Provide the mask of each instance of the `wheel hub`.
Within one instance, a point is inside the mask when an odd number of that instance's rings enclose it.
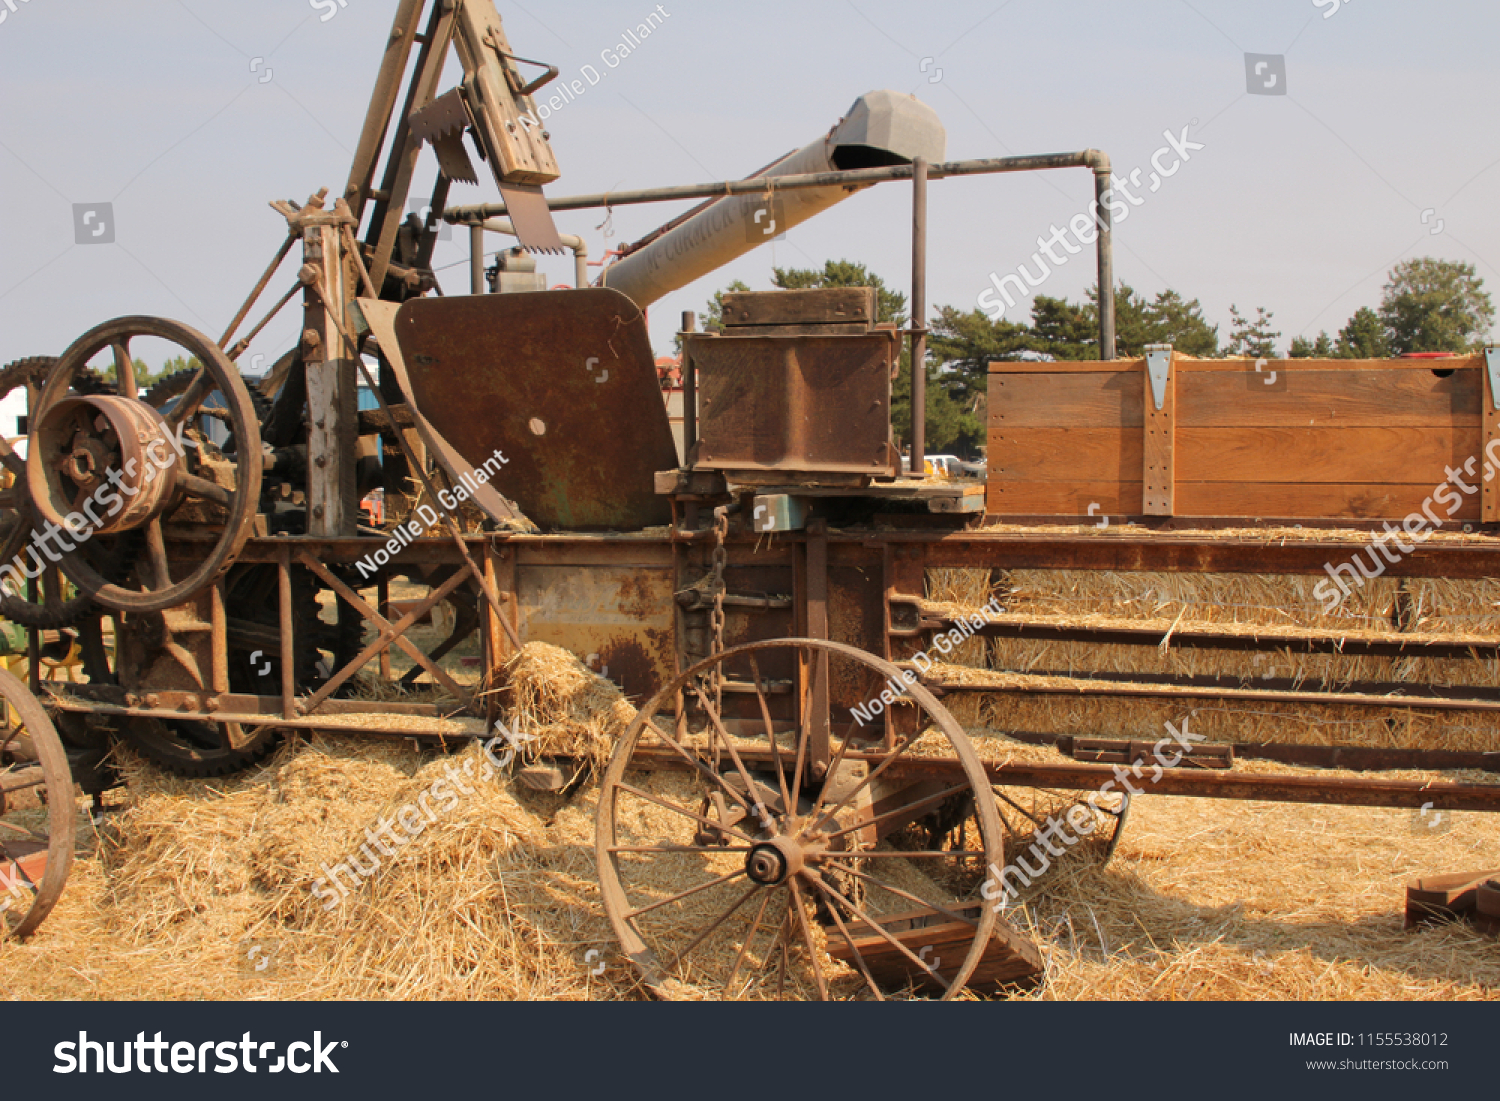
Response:
[[[44,518],[59,524],[88,497],[95,497],[92,513],[100,519],[98,534],[113,534],[142,526],[168,506],[177,485],[179,458],[171,432],[161,414],[144,402],[111,395],[65,397],[43,415],[34,431],[36,462],[27,467],[33,501]],[[122,500],[108,516],[104,507],[114,491]],[[115,490],[106,489],[106,482],[114,482]]]
[[[778,885],[802,869],[804,862],[804,853],[801,845],[789,836],[780,836],[753,846],[746,858],[746,874],[753,882],[766,886]]]

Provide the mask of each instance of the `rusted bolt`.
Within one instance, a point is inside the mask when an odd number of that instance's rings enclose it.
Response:
[[[222,705],[222,701],[221,697],[217,695],[206,697],[205,703],[206,709],[210,711],[217,711]]]
[[[326,456],[320,455],[315,458],[315,465],[319,468],[325,468],[327,464]]]
[[[159,700],[159,696],[154,693],[149,693],[144,697],[144,701],[147,707],[154,708],[158,706]]]
[[[132,707],[138,706],[141,702],[139,697],[132,693],[126,693],[125,700],[127,706]]]
[[[304,264],[299,270],[298,277],[300,282],[306,285],[311,285],[317,282],[320,273],[318,268],[311,264]]]
[[[314,507],[313,512],[314,517],[320,519],[324,516],[324,506],[320,505]]]

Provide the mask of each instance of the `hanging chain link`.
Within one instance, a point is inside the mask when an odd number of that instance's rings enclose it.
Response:
[[[712,654],[719,654],[724,648],[724,598],[726,589],[725,574],[727,563],[727,554],[725,543],[728,531],[728,519],[726,507],[715,508],[713,529],[714,537],[711,578],[713,604],[710,619],[712,638]],[[715,707],[722,715],[722,666],[714,664],[711,682]]]

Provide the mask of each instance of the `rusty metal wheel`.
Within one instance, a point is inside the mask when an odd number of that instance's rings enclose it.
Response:
[[[0,694],[5,709],[0,731],[0,936],[24,937],[32,933],[49,914],[63,892],[73,855],[79,813],[67,755],[42,705],[15,676],[0,669]]]
[[[830,687],[838,698],[903,678],[896,666],[845,644],[787,638],[733,647],[686,670],[641,709],[616,748],[601,785],[596,848],[604,904],[620,945],[650,988],[660,996],[722,998],[882,997],[899,990],[952,997],[963,989],[991,946],[997,916],[979,895],[987,867],[1003,864],[1002,829],[983,768],[962,728],[930,693],[915,683],[905,689],[916,710],[912,737],[887,736],[885,722],[829,721]],[[945,775],[921,764],[933,755],[957,760]],[[956,831],[964,840],[945,850],[940,840]],[[724,706],[714,704],[716,677]]]
[[[73,626],[97,612],[97,607],[89,596],[76,592],[42,550],[37,550],[37,523],[28,493],[25,460],[11,445],[11,439],[0,439],[0,566],[11,565],[15,572],[5,577],[7,588],[0,588],[0,616],[32,628],[57,629]],[[0,368],[0,398],[20,389],[28,394],[28,407],[32,406],[58,361],[55,357],[31,357]],[[92,393],[105,389],[101,381],[90,373],[78,380],[83,389]],[[20,579],[22,574],[36,581],[35,595]]]
[[[97,327],[69,347],[48,377],[32,416],[25,476],[34,507],[43,519],[91,542],[144,532],[145,550],[132,584],[112,583],[80,550],[63,555],[62,568],[84,592],[109,609],[139,613],[161,611],[183,603],[227,570],[248,538],[259,503],[263,460],[255,408],[237,369],[209,338],[182,323],[147,317],[125,317]],[[165,413],[140,398],[129,343],[136,337],[160,338],[176,345],[203,366],[175,403]],[[186,566],[179,562],[174,581],[164,527],[170,514],[192,515],[195,525],[218,527],[217,541],[205,552],[194,549]],[[235,446],[230,473],[216,481],[216,449],[195,424],[206,400],[217,391]],[[119,394],[69,395],[68,390],[94,357],[107,350],[113,354]]]

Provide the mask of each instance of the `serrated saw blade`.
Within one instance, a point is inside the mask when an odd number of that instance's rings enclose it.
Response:
[[[500,182],[499,187],[505,203],[507,217],[511,222],[522,247],[534,253],[562,253],[565,247],[559,235],[549,207],[540,186]]]
[[[449,179],[477,185],[478,181],[475,169],[463,143],[463,134],[471,124],[468,110],[459,90],[455,88],[410,115],[408,122],[413,137],[431,145],[444,175]]]

